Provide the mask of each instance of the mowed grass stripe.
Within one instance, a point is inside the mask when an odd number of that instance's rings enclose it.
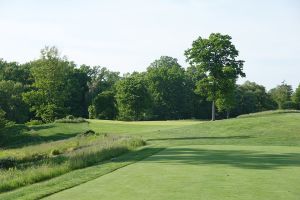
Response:
[[[292,147],[272,146],[264,147],[260,146],[200,145],[191,145],[187,146],[170,147],[144,160],[128,166],[86,183],[53,195],[46,198],[47,200],[70,199],[75,200],[79,199],[92,200],[96,200],[107,199],[111,200],[128,199],[132,200],[149,199],[161,200],[166,199],[184,199],[245,200],[285,199],[294,200],[298,200],[300,195],[300,147]]]

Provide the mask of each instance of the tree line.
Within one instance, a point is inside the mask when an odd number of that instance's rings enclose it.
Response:
[[[236,82],[239,77],[245,77],[243,70],[244,61],[237,59],[238,51],[232,43],[230,36],[217,33],[213,33],[207,38],[199,37],[185,53],[189,67],[183,68],[176,59],[168,56],[163,56],[152,62],[144,72],[135,72],[122,75],[118,72],[111,71],[104,67],[98,66],[78,65],[64,57],[60,56],[58,49],[54,47],[46,47],[41,50],[40,58],[23,64],[15,62],[7,62],[0,58],[0,127],[9,121],[23,123],[32,120],[39,120],[43,122],[50,122],[68,115],[79,117],[101,119],[136,120],[157,120],[180,119],[201,119],[234,117],[241,114],[277,109],[300,109],[300,84],[294,92],[291,86],[284,82],[269,91],[263,86],[256,83],[247,81],[239,86]]]

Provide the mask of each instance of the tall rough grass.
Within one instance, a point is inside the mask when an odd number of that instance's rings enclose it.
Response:
[[[52,178],[74,170],[90,166],[103,161],[116,157],[146,143],[142,140],[137,138],[114,136],[101,135],[99,136],[94,136],[82,137],[71,140],[67,140],[67,144],[65,146],[62,141],[48,144],[44,144],[29,148],[28,150],[35,150],[30,154],[26,154],[16,159],[17,163],[14,167],[0,170],[0,192],[8,191],[27,185]],[[45,154],[51,147],[54,148],[60,149],[61,154],[57,155]],[[36,154],[40,148],[41,158],[34,160],[32,156]],[[47,151],[44,150],[46,146]]]

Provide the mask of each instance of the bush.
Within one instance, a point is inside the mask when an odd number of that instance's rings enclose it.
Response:
[[[56,149],[52,149],[54,150],[51,150],[50,154],[51,156],[55,156],[61,154],[60,150]]]
[[[43,123],[43,121],[39,120],[30,120],[30,121],[25,123],[25,125],[30,125],[28,126],[35,125],[42,125]]]
[[[6,169],[14,167],[16,164],[16,160],[14,158],[8,157],[9,158],[1,159],[0,162],[0,169]]]
[[[88,130],[84,132],[79,134],[79,136],[86,136],[95,135],[96,134],[95,131],[91,130]]]

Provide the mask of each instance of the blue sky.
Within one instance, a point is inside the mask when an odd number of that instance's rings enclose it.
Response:
[[[198,36],[206,37],[213,32],[218,32],[232,36],[233,42],[240,53],[240,58],[246,61],[244,68],[248,78],[239,80],[239,84],[248,80],[264,85],[269,89],[279,84],[284,80],[295,88],[300,82],[300,1],[294,0],[254,0],[250,1],[228,0],[109,0],[92,1],[88,0],[53,0],[49,1],[43,0],[0,0],[0,58],[10,61],[26,62],[39,57],[39,51],[46,45],[56,45],[63,54],[78,64],[100,65],[122,73],[145,70],[151,62],[163,55],[167,55],[177,58],[182,66],[187,67],[183,53]]]

